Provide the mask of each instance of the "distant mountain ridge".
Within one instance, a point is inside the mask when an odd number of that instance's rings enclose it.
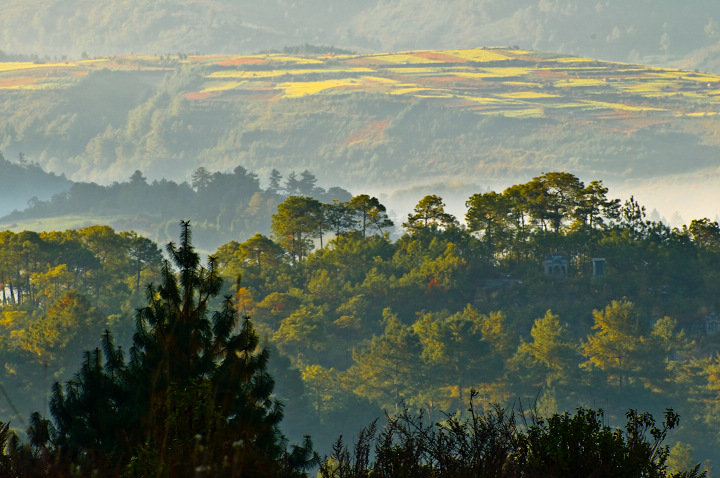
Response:
[[[571,0],[528,0],[509,2],[494,0],[391,0],[363,2],[328,2],[317,0],[284,1],[280,0],[168,0],[149,2],[138,0],[117,0],[98,2],[87,0],[5,0],[0,21],[0,50],[41,56],[78,58],[84,53],[92,57],[144,52],[158,54],[179,53],[249,53],[307,43],[330,45],[363,52],[381,52],[418,49],[472,48],[484,45],[517,45],[523,48],[565,53],[608,60],[668,66],[674,64],[687,68],[719,72],[720,5],[712,0],[633,2],[614,0],[579,2]]]
[[[71,188],[72,182],[64,177],[43,171],[38,165],[26,162],[12,162],[8,160],[0,152],[0,217],[14,210],[22,210],[37,201],[50,199],[53,195]]]

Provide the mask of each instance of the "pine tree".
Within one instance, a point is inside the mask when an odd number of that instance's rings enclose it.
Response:
[[[109,332],[103,336],[102,349],[86,352],[81,370],[65,386],[55,385],[50,406],[53,422],[34,416],[34,426],[28,432],[40,466],[49,467],[56,476],[68,475],[72,469],[84,476],[94,473],[107,476],[302,476],[302,470],[317,461],[310,440],[288,452],[278,426],[283,416],[281,404],[272,398],[274,381],[267,371],[268,351],[258,349],[258,338],[248,317],[240,318],[230,297],[226,297],[218,310],[210,312],[210,302],[220,294],[222,284],[214,258],[210,257],[206,268],[200,265],[200,258],[192,246],[189,222],[182,222],[180,245],[168,244],[167,253],[177,273],[166,260],[160,285],[147,287],[148,305],[137,311],[136,330],[128,361],[121,347],[116,347]]]

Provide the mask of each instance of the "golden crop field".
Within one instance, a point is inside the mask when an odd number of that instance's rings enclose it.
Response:
[[[637,112],[648,111],[666,111],[661,108],[646,107],[636,106],[620,103],[612,103],[597,101],[587,101],[586,103],[591,106],[593,106],[604,109],[610,109],[622,111],[633,111]]]
[[[478,114],[498,114],[514,117],[544,116],[547,110],[558,116],[564,111],[610,118],[608,111],[615,111],[619,117],[640,117],[649,113],[671,117],[700,118],[717,115],[720,102],[720,76],[703,73],[610,62],[521,50],[494,48],[477,48],[436,51],[408,51],[395,53],[344,55],[295,55],[273,54],[243,55],[199,55],[182,58],[136,55],[51,63],[13,62],[0,63],[0,92],[27,92],[68,88],[89,73],[102,69],[132,71],[172,72],[177,65],[196,70],[203,80],[194,90],[182,92],[189,101],[199,101],[212,97],[214,101],[241,101],[238,91],[251,90],[256,101],[288,100],[316,95],[340,95],[360,92],[385,93],[403,101],[410,98],[431,98],[446,102],[449,108],[469,108]],[[265,92],[265,96],[256,95],[257,90]]]
[[[567,79],[555,82],[554,87],[581,87],[602,86],[606,86],[606,82],[602,80],[598,79],[586,78],[567,78]]]
[[[521,91],[517,92],[504,93],[498,95],[506,98],[523,99],[527,99],[550,98],[555,98],[559,97],[559,95],[540,92],[534,91]]]
[[[478,62],[487,62],[502,61],[512,59],[513,57],[496,50],[476,49],[470,49],[468,50],[452,50],[444,51],[443,53],[463,59],[467,61]]]
[[[283,96],[287,98],[294,98],[309,95],[316,94],[320,92],[339,87],[348,86],[356,86],[361,84],[361,82],[355,79],[345,79],[343,80],[330,80],[322,81],[300,82],[294,82],[282,83],[278,85],[279,89],[284,90]]]
[[[526,117],[544,117],[545,113],[543,108],[529,108],[525,109],[509,110],[503,113],[504,116],[511,117],[519,118]]]
[[[0,72],[12,71],[32,69],[57,67],[65,67],[68,65],[61,64],[51,65],[39,63],[27,62],[0,62]]]
[[[563,58],[557,58],[552,60],[552,61],[560,63],[574,63],[591,62],[598,61],[592,59],[576,57],[567,57]]]
[[[463,96],[462,98],[474,102],[484,104],[509,104],[511,103],[498,98],[484,97]]]

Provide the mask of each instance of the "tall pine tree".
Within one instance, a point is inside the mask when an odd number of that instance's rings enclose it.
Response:
[[[258,348],[258,338],[248,318],[239,316],[230,297],[225,298],[218,310],[210,311],[210,302],[219,295],[222,285],[213,256],[204,268],[192,245],[190,223],[183,221],[179,246],[169,243],[161,284],[147,286],[147,306],[137,311],[136,330],[128,361],[121,347],[116,347],[109,332],[103,336],[102,349],[86,352],[81,370],[64,386],[54,385],[50,406],[53,421],[33,415],[28,432],[34,456],[34,471],[50,472],[51,476],[88,476],[94,473],[105,476],[302,476],[305,468],[317,461],[310,440],[287,451],[278,426],[282,418],[282,406],[272,396],[274,381],[267,371],[268,352]]]

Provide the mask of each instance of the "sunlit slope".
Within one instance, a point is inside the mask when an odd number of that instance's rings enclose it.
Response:
[[[261,100],[319,95],[340,95],[355,92],[378,92],[393,95],[443,100],[451,107],[462,107],[483,114],[499,114],[505,116],[562,116],[580,112],[589,113],[589,117],[602,117],[603,112],[634,118],[716,115],[720,110],[720,75],[600,61],[530,51],[482,48],[466,50],[422,51],[387,54],[307,57],[272,54],[245,56],[192,56],[179,58],[143,56],[131,56],[56,63],[0,62],[0,91],[58,89],[68,87],[87,74],[100,69],[119,70],[167,71],[182,65],[189,65],[204,73],[201,87],[184,94],[189,100],[230,99],[241,94]]]
[[[282,171],[310,169],[321,179],[346,187],[379,187],[433,180],[487,181],[496,178],[518,178],[556,168],[613,180],[703,171],[716,167],[720,154],[717,116],[720,112],[720,76],[697,72],[656,68],[516,49],[480,48],[463,50],[421,51],[366,55],[205,55],[126,56],[51,63],[0,63],[0,101],[8,114],[0,120],[0,145],[9,155],[21,150],[54,171],[65,173],[74,179],[110,182],[127,178],[137,168],[152,177],[187,179],[199,165],[224,170],[239,164],[263,174],[276,167]]]
[[[268,55],[248,57],[238,57],[218,62],[223,68],[207,75],[202,88],[187,95],[193,99],[210,98],[240,92],[263,91],[263,98],[270,89],[277,97],[293,98],[311,95],[334,95],[360,91],[441,100],[449,106],[472,110],[480,114],[496,114],[507,116],[561,117],[581,113],[588,118],[602,118],[613,114],[630,128],[656,120],[685,116],[715,115],[720,109],[720,76],[707,74],[614,63],[605,63],[583,58],[557,56],[528,51],[496,49],[476,49],[433,52],[409,52],[396,54],[316,58],[310,59]]]

